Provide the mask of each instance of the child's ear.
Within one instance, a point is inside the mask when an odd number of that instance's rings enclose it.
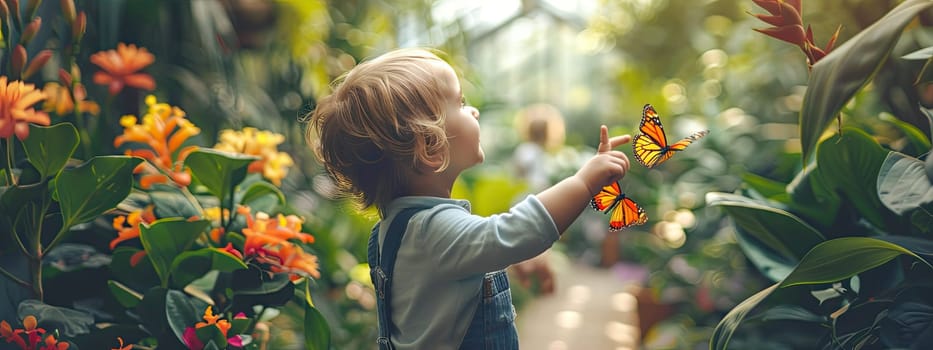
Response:
[[[443,155],[439,154],[434,154],[436,155],[432,155],[425,159],[423,165],[433,171],[438,169],[442,166],[444,162]]]

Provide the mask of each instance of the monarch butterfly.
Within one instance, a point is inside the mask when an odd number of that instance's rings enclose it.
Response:
[[[634,225],[640,225],[646,223],[648,219],[644,209],[631,199],[627,197],[622,192],[618,181],[604,187],[601,191],[592,198],[591,205],[595,210],[606,213],[610,213],[609,227],[610,231],[616,231]]]
[[[664,130],[658,115],[654,108],[650,104],[646,104],[643,109],[643,113],[639,129],[640,134],[636,135],[633,144],[634,156],[641,164],[648,168],[652,168],[671,158],[675,151],[682,151],[691,143],[708,134],[709,130],[699,131],[672,144],[668,144]]]

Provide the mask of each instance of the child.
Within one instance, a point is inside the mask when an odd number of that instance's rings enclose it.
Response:
[[[612,149],[631,140],[629,135],[609,138],[607,127],[601,126],[599,151],[574,175],[514,205],[509,212],[485,217],[471,215],[469,202],[450,198],[452,185],[461,172],[485,160],[479,139],[479,111],[465,103],[456,71],[430,49],[399,49],[362,63],[338,79],[331,95],[321,99],[311,115],[307,136],[309,143],[318,142],[314,150],[331,176],[346,193],[358,197],[364,207],[377,206],[381,219],[370,240],[370,263],[378,298],[379,349],[517,349],[518,341],[507,278],[503,268],[538,255],[553,244],[603,186],[623,178],[630,165],[625,153]]]

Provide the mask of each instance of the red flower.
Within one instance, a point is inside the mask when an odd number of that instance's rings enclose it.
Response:
[[[822,50],[814,43],[812,31],[808,24],[805,28],[802,19],[802,11],[801,0],[752,0],[771,15],[757,14],[753,16],[775,27],[754,30],[764,34],[798,46],[807,57],[808,65],[811,66],[824,57],[832,50],[841,28],[839,27]]]

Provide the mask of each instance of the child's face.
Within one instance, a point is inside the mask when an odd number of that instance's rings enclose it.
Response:
[[[444,104],[447,117],[445,127],[450,147],[450,170],[459,172],[484,161],[484,153],[480,145],[479,112],[476,108],[466,105],[462,92],[459,79],[453,69],[447,63],[440,63],[436,65],[437,73],[442,79],[445,99]]]

